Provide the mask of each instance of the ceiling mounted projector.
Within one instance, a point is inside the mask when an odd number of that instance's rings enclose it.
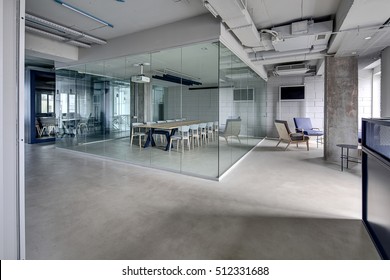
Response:
[[[148,83],[150,82],[150,78],[146,76],[142,75],[136,75],[138,76],[133,76],[131,77],[131,81],[137,83]]]
[[[141,71],[139,75],[133,76],[131,77],[131,81],[135,83],[148,83],[150,82],[150,78],[144,75],[143,72],[143,66],[145,65],[149,65],[151,64],[146,62],[144,63],[137,63],[133,65],[136,67],[138,67],[139,66]]]

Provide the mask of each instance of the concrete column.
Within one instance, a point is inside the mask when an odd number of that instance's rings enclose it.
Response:
[[[24,96],[23,96],[24,64],[24,0],[2,0],[0,3],[0,259],[17,259],[24,258],[24,149],[23,138],[24,134],[23,121]]]
[[[326,57],[325,62],[325,106],[324,110],[325,116],[325,140],[324,151],[325,159],[329,161],[340,162],[340,148],[335,145],[340,144],[357,144],[358,120],[358,62],[356,57]]]
[[[382,51],[381,60],[381,112],[380,116],[383,117],[390,117],[390,63],[390,47],[387,47],[386,49]]]

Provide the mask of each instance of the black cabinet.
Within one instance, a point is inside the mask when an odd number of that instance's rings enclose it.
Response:
[[[362,134],[363,156],[362,161],[363,175],[362,179],[363,191],[363,220],[375,244],[383,259],[390,259],[390,119],[363,119],[362,128]]]

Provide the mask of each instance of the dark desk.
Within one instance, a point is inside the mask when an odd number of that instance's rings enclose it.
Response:
[[[346,164],[346,166],[347,170],[349,166],[349,162],[361,163],[361,162],[358,157],[353,157],[349,155],[349,150],[351,149],[356,150],[358,149],[358,145],[348,144],[337,144],[337,146],[341,148],[341,157],[340,155],[341,163],[341,171],[343,171],[344,167],[344,161]],[[346,154],[344,154],[344,149],[346,149]]]

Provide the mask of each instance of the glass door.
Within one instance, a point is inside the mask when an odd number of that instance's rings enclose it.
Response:
[[[56,134],[58,131],[58,126],[55,113],[55,77],[54,73],[30,70],[30,115],[29,143],[37,143],[41,142],[54,141]]]

